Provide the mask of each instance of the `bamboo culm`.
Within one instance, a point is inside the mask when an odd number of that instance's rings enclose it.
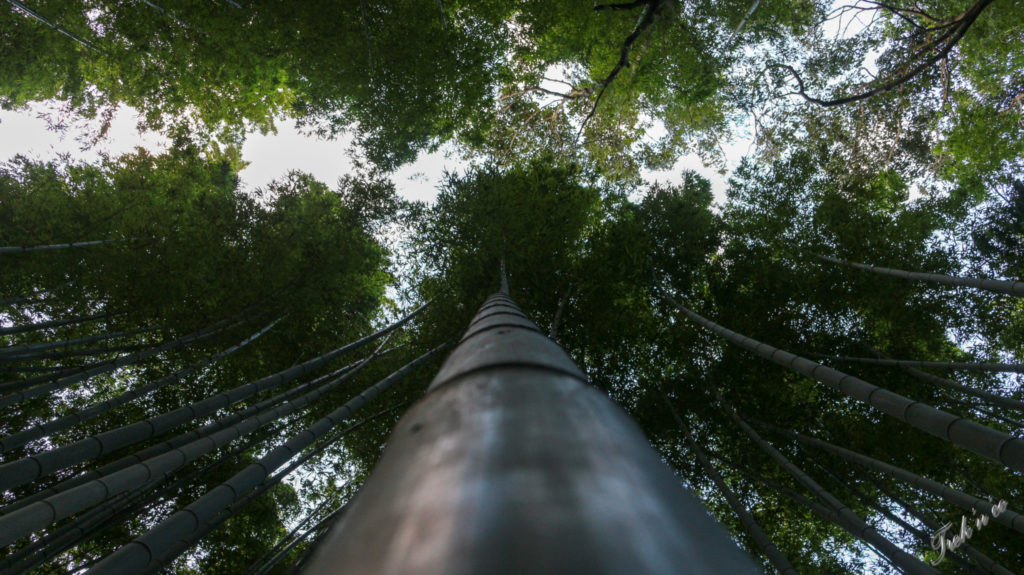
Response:
[[[166,554],[155,559],[151,568],[141,573],[140,575],[159,572],[162,568],[166,567],[177,557],[191,547],[192,543],[187,543],[179,540],[170,548]],[[227,511],[223,513],[215,520],[202,524],[197,534],[197,539],[204,537],[222,522],[234,515],[246,504],[250,501],[251,495],[232,505]],[[333,518],[344,512],[347,504],[343,504],[337,509],[301,535],[301,539],[293,540],[287,545],[292,545],[288,550],[292,549],[305,538],[329,525]],[[285,551],[284,555],[271,557],[275,564],[288,553]],[[297,564],[289,573],[296,573]]]
[[[239,454],[251,448],[266,437],[254,437],[220,456],[214,461],[192,471],[185,476],[160,488],[165,478],[160,478],[131,491],[123,493],[107,502],[84,513],[73,522],[55,531],[10,555],[4,559],[0,575],[14,575],[29,571],[55,558],[68,549],[78,545],[117,523],[117,519],[128,515],[137,516],[140,511],[165,494],[191,482],[197,477],[231,460]]]
[[[68,348],[80,345],[124,337],[155,331],[156,328],[149,327],[126,331],[96,334],[96,335],[67,339],[58,341],[0,348],[0,357],[5,361],[15,361],[6,359],[10,357],[18,357],[38,352],[64,348]]]
[[[904,469],[818,439],[772,426],[772,430],[808,445],[827,451],[854,463],[885,473],[931,493],[951,503],[969,511],[991,515],[992,502],[987,501],[964,493],[938,482],[924,477]],[[1020,533],[1024,533],[1024,517],[1013,510],[1007,509],[991,520],[1002,524]]]
[[[48,251],[81,247],[101,245],[113,242],[122,241],[117,239],[102,240],[75,242],[60,244],[41,245],[20,247],[21,246],[4,246],[0,247],[0,254],[7,254],[24,253],[42,251]],[[18,7],[25,9],[19,2]]]
[[[255,416],[244,419],[236,424],[184,445],[107,475],[100,479],[89,481],[18,509],[0,517],[0,546],[4,546],[64,518],[101,503],[119,494],[166,475],[220,447],[302,409],[355,374],[372,356],[341,377],[282,405]]]
[[[847,482],[836,473],[826,467],[819,464],[818,466],[849,491],[855,495],[859,500],[916,537],[925,546],[931,546],[931,535],[911,524],[875,499],[873,499],[855,486]],[[966,569],[970,570],[977,575],[990,575],[989,571],[972,564],[958,552],[947,552],[948,557]],[[964,544],[961,548],[963,553],[967,553],[969,545]]]
[[[977,389],[957,383],[951,380],[934,375],[913,367],[905,366],[904,371],[921,380],[948,390],[960,392],[977,398],[990,405],[1021,411],[1024,411],[1024,402],[986,391]]]
[[[33,377],[25,379],[0,383],[0,391],[4,391],[31,388],[43,383],[56,381],[66,377],[82,374],[91,370],[98,370],[93,375],[101,374],[103,369],[112,365],[118,358],[96,362],[81,366],[64,369],[58,373]],[[223,320],[175,340],[169,343],[179,342],[183,339],[203,333],[205,340],[211,334],[219,333],[242,323],[237,319],[247,313],[244,311],[234,317]],[[0,400],[10,397],[14,397],[16,394],[1,396]]]
[[[965,402],[959,402],[961,405],[965,406],[969,409],[973,409],[984,415],[1016,427],[1019,429],[1024,429],[1024,421],[1008,417],[1004,415],[982,407],[969,405]]]
[[[204,522],[192,541],[185,542],[180,540],[172,547],[159,557],[153,560],[150,567],[146,572],[154,572],[174,560],[179,555],[191,547],[196,541],[228,519],[236,515],[248,504],[285,478],[289,474],[311,458],[324,450],[346,434],[379,417],[404,405],[400,404],[383,410],[341,431],[322,441],[318,445],[259,485],[256,489],[252,491],[220,513],[214,519]]]
[[[854,357],[827,355],[821,355],[819,359],[848,363],[854,363],[883,366],[955,370],[993,372],[1007,372],[1024,373],[1024,364],[1016,364],[992,362],[953,362],[906,360],[882,358]]]
[[[343,504],[316,523],[313,527],[296,537],[272,557],[267,562],[254,572],[254,575],[264,575],[268,572],[288,554],[293,549],[311,535],[319,532],[327,527],[337,517],[344,512],[347,504]]]
[[[113,360],[103,360],[76,367],[62,368],[58,372],[49,374],[35,376],[22,379],[7,381],[0,383],[0,392],[7,391],[13,389],[22,389],[49,382],[58,380],[65,377],[80,373],[88,369],[101,366],[106,365]]]
[[[30,361],[48,361],[69,359],[73,357],[91,356],[98,355],[108,355],[114,353],[132,352],[141,350],[151,347],[144,344],[132,344],[134,345],[114,346],[108,346],[100,348],[80,348],[57,351],[38,351],[31,354],[12,356],[6,356],[0,357],[0,363],[24,363]]]
[[[208,339],[216,335],[221,331],[223,322],[219,322],[214,326],[196,331],[182,337],[144,351],[122,356],[110,361],[88,367],[73,375],[61,378],[53,382],[40,385],[0,397],[0,408],[6,407],[60,389],[66,388],[86,380],[96,375],[110,372],[125,366],[131,365],[160,354],[180,347]]]
[[[838,474],[827,467],[815,461],[815,465],[862,502],[920,539],[927,541],[928,537],[925,532],[911,524],[875,499],[874,500],[857,487],[847,481]]]
[[[38,290],[34,293],[27,295],[21,295],[0,299],[0,305],[10,305],[20,303],[33,303],[44,300],[48,297],[52,297],[53,292],[73,284],[74,282],[70,281],[53,288],[46,290]]]
[[[993,575],[1016,575],[980,551],[976,548],[965,541],[961,544],[960,549],[981,566],[982,569]],[[883,493],[885,493],[893,499],[910,514],[919,520],[928,529],[932,532],[937,531],[940,527],[939,523],[921,512],[914,506],[904,501],[896,499],[883,488]]]
[[[102,313],[61,320],[51,320],[22,325],[0,328],[0,336],[12,335],[22,333],[47,329],[69,325],[107,319],[121,315],[124,313],[111,313],[105,312]]]
[[[279,482],[306,461],[324,450],[346,434],[383,415],[404,405],[400,404],[381,411],[337,433],[321,442],[317,447],[307,453],[278,472],[212,519],[201,524],[199,529],[190,540],[179,540],[160,556],[151,561],[150,566],[144,573],[154,573],[165,567],[190,548],[199,540],[222,523],[237,514],[247,505]],[[291,533],[262,558],[247,570],[247,574],[262,564],[266,557],[272,554],[288,543],[291,538]],[[296,526],[292,533],[299,530],[301,526]]]
[[[375,469],[345,512],[318,544],[303,572],[308,575],[350,573],[582,573],[595,574],[756,573],[757,567],[669,470],[633,421],[603,393],[592,386],[566,353],[520,311],[512,299],[500,292],[485,300],[458,345],[441,366],[424,397],[411,406],[394,427]]]
[[[423,306],[400,320],[368,336],[296,366],[225,392],[163,414],[41,453],[0,465],[0,491],[26,483],[63,468],[92,459],[101,455],[142,441],[233,404],[255,394],[295,379],[319,367],[348,352],[359,348],[389,333],[411,319],[422,310]]]
[[[852,376],[737,333],[707,319],[682,306],[666,293],[669,300],[690,319],[738,346],[773,362],[811,378],[902,421],[918,429],[1019,471],[1024,471],[1024,440],[894,393]]]
[[[797,571],[788,559],[778,548],[763,530],[751,513],[730,488],[721,475],[709,460],[703,450],[695,439],[691,430],[683,421],[666,395],[662,393],[663,398],[673,417],[683,434],[691,450],[706,473],[718,489],[732,509],[736,513],[747,532],[780,574],[785,575],[798,575]]]
[[[324,508],[330,500],[325,497],[315,509],[309,513],[284,536],[246,569],[245,575],[250,575],[264,564],[279,551],[290,543],[300,531],[302,531]],[[253,495],[252,493],[246,496],[246,500]],[[260,488],[257,492],[263,490],[262,484]]]
[[[0,439],[0,453],[22,446],[33,440],[61,431],[110,411],[133,400],[144,396],[163,387],[168,384],[179,380],[203,368],[232,354],[257,339],[275,326],[282,318],[278,318],[269,325],[237,344],[188,367],[158,379],[148,384],[127,391],[113,398],[90,406],[57,419],[43,423],[7,436]]]
[[[202,524],[193,539],[198,540],[205,536],[226,520],[236,515],[249,503],[271,486],[263,484],[255,491],[248,494],[221,513],[215,518]],[[142,573],[156,573],[173,562],[176,558],[194,545],[193,541],[178,540],[162,555],[152,560],[151,567]]]
[[[953,391],[972,396],[981,400],[987,404],[1016,410],[1024,410],[1024,402],[986,391],[963,385],[948,379],[937,376],[908,365],[900,365],[901,369],[918,379],[937,386],[941,389],[948,391]],[[954,398],[953,401],[960,405],[1001,420],[1007,421],[1012,424],[1014,420],[1006,418],[1000,415],[993,416],[993,414],[980,407],[971,405]],[[872,352],[877,355],[879,360],[896,361],[884,356],[881,352],[872,348]]]
[[[792,475],[795,479],[835,512],[832,520],[851,533],[876,548],[895,565],[907,574],[937,575],[938,571],[897,546],[871,526],[849,508],[793,463],[773,446],[765,440],[731,408],[726,410],[733,420],[754,442],[762,450],[774,461]]]
[[[58,379],[62,374],[57,372],[63,372],[68,368],[61,366],[9,366],[7,367],[0,368],[0,373],[6,374],[21,373],[46,373],[50,379]]]
[[[0,299],[0,306],[12,305],[15,304],[25,302],[32,300],[34,296],[29,296],[23,295],[21,296],[14,296],[6,298]]]
[[[261,494],[267,489],[279,482],[297,468],[335,443],[344,436],[358,428],[382,416],[392,412],[406,405],[402,403],[380,411],[322,440],[318,445],[301,456],[266,481],[255,491],[247,495],[243,501],[247,501]],[[290,540],[319,510],[319,507],[315,512],[310,514],[294,527],[291,531],[247,569],[247,574],[251,572]]]
[[[184,509],[175,513],[132,542],[120,548],[95,566],[87,573],[94,575],[106,573],[114,574],[142,572],[150,567],[154,558],[159,557],[178,540],[193,542],[202,524],[215,518],[217,514],[230,506],[261,483],[275,470],[351,416],[356,411],[412,371],[449,346],[448,343],[429,351],[368,388],[357,396],[265,455],[257,462],[250,465],[225,482],[205,494]]]
[[[908,572],[897,564],[892,562],[891,558],[872,541],[868,540],[861,534],[859,524],[849,522],[848,519],[834,509],[817,501],[812,500],[802,495],[796,491],[748,470],[740,472],[775,490],[795,503],[809,510],[822,519],[839,526],[867,545],[882,558],[898,568],[901,572]],[[930,571],[937,574],[937,570]]]
[[[897,269],[881,267],[861,263],[851,262],[828,256],[817,256],[822,260],[849,267],[873,272],[878,274],[912,280],[925,281],[954,286],[960,286],[971,287],[1019,297],[1024,296],[1024,282],[1008,280],[998,280],[951,276],[943,274],[915,272]]]
[[[557,341],[560,327],[564,313],[565,308],[574,286],[570,282],[565,292],[559,300],[559,301],[547,336],[553,340]]]
[[[249,417],[260,414],[284,401],[288,401],[312,388],[348,372],[365,360],[361,360],[351,364],[247,407],[241,411],[223,416],[196,429],[184,432],[170,439],[150,446],[121,458],[94,470],[90,470],[14,502],[0,510],[0,516],[13,512],[27,505],[44,499],[55,494],[105,476],[130,466],[187,444],[233,425]]]

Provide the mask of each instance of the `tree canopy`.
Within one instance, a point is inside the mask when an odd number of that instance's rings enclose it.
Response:
[[[151,561],[176,573],[283,573],[300,562],[370,472],[397,417],[423,394],[449,343],[457,340],[504,270],[514,301],[572,357],[591,384],[626,408],[682,482],[766,569],[805,573],[927,571],[940,558],[932,537],[945,524],[999,514],[934,567],[939,573],[1024,573],[1023,437],[1024,264],[1024,3],[1013,0],[906,2],[786,0],[583,2],[426,1],[362,2],[10,0],[0,14],[0,105],[14,110],[40,100],[58,100],[71,117],[107,120],[120,105],[139,109],[145,125],[173,136],[170,150],[106,158],[95,165],[17,157],[0,167],[0,483],[0,572],[82,572],[187,509],[206,521]],[[252,131],[268,131],[285,118],[324,138],[354,133],[361,167],[332,187],[293,171],[253,194],[238,187],[239,145]],[[469,167],[448,175],[433,205],[404,201],[387,173],[446,142],[454,145]],[[728,176],[727,197],[716,204],[710,181],[688,169],[673,184],[644,181],[645,170],[669,168],[685,153],[725,170],[723,144],[739,136],[752,142],[750,152]],[[193,507],[228,489],[233,493],[220,507]],[[53,509],[49,523],[36,525],[41,502]]]

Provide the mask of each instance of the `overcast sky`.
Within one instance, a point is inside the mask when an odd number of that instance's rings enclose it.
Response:
[[[63,136],[47,129],[47,123],[40,115],[54,112],[53,106],[42,103],[17,112],[0,111],[0,161],[6,161],[19,153],[37,159],[52,159],[63,153],[69,154],[72,159],[89,163],[97,161],[102,153],[117,155],[129,152],[139,145],[156,153],[166,148],[166,139],[157,134],[137,132],[136,128],[137,118],[132,110],[123,107],[115,117],[108,137],[93,148],[83,151],[78,138],[87,131],[82,128],[69,130]],[[254,134],[247,137],[242,153],[249,166],[240,173],[243,187],[248,190],[261,187],[291,170],[308,172],[332,187],[339,177],[351,171],[352,165],[347,154],[348,140],[325,141],[299,134],[289,119],[278,124],[278,134],[265,136]],[[391,177],[398,191],[406,199],[433,202],[444,171],[460,171],[463,165],[453,158],[446,158],[443,151],[421,156],[417,161],[398,170]],[[703,167],[696,157],[684,157],[670,170],[645,174],[647,181],[678,182],[683,169],[693,169],[711,179],[717,202],[724,201],[725,179],[713,169]],[[746,151],[746,142],[741,141],[725,147],[731,168]]]

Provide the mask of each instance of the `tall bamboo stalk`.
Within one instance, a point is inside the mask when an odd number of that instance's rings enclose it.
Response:
[[[208,492],[182,510],[175,513],[155,526],[150,531],[112,553],[89,571],[89,575],[135,573],[145,571],[152,567],[154,559],[164,556],[175,542],[194,543],[203,525],[215,519],[217,515],[254,489],[278,468],[347,419],[356,411],[448,346],[444,344],[425,353],[368,388],[340,407],[297,434],[236,474],[231,478]]]
[[[888,519],[913,535],[925,546],[931,546],[931,535],[908,522],[876,499],[869,496],[854,485],[849,483],[832,470],[818,462],[817,466],[855,496],[862,502],[878,512]],[[947,556],[955,562],[978,575],[990,575],[989,571],[983,569],[976,565],[972,565],[969,561],[956,552],[948,552]]]
[[[130,516],[136,516],[150,504],[164,495],[191,483],[198,477],[222,465],[267,438],[255,435],[251,438],[221,455],[214,461],[191,471],[186,475],[162,486],[166,478],[159,478],[136,489],[122,494],[76,517],[75,521],[54,531],[9,555],[0,564],[0,575],[13,575],[27,572],[54,559],[66,550],[79,545]],[[265,435],[273,434],[274,428],[268,428],[271,432]]]
[[[734,344],[766,359],[811,378],[902,421],[920,430],[1019,471],[1024,471],[1024,440],[894,393],[855,377],[753,339],[728,329],[697,314],[678,303],[666,293],[666,297],[687,317]]]
[[[304,572],[310,575],[349,573],[485,573],[498,575],[517,573],[659,574],[752,573],[760,571],[668,470],[635,424],[603,393],[593,388],[561,348],[525,316],[504,292],[489,297],[429,387],[426,396],[410,408],[396,426],[375,469],[341,519],[320,542]]]
[[[49,320],[27,324],[0,328],[0,336],[11,335],[33,331],[37,331],[70,325],[112,318],[123,314],[123,312],[117,313],[103,312],[89,315],[57,320]]]
[[[32,387],[0,397],[0,408],[7,407],[56,390],[66,388],[86,380],[94,376],[110,372],[125,366],[132,365],[165,352],[208,339],[216,335],[224,329],[225,320],[209,327],[201,329],[166,343],[142,351],[119,357],[109,361],[89,366],[76,373],[52,382]]]
[[[391,332],[410,320],[424,308],[422,306],[400,320],[370,335],[303,363],[274,374],[154,417],[83,439],[73,443],[0,465],[0,489],[6,489],[32,481],[40,477],[75,464],[90,460],[104,454],[145,440],[177,427],[195,419],[212,413],[266,390],[282,385],[318,368],[346,353],[359,348]]]
[[[286,401],[290,401],[313,388],[320,388],[337,385],[340,377],[344,376],[364,362],[365,359],[353,363],[249,406],[241,411],[222,416],[212,422],[195,429],[183,432],[167,440],[155,444],[123,457],[96,469],[90,470],[13,502],[0,510],[0,515],[5,515],[56,494],[106,476],[151,458],[181,447],[194,441],[230,427],[250,417],[261,414]],[[386,351],[377,355],[383,355]]]
[[[670,411],[673,418],[683,433],[689,447],[705,472],[721,493],[735,514],[736,513],[747,532],[780,574],[785,575],[798,573],[788,559],[778,548],[763,530],[752,514],[729,487],[725,480],[708,458],[696,440],[691,430],[684,422],[667,396],[662,392],[663,398]]]
[[[960,549],[978,564],[988,573],[995,575],[1015,575],[1015,574],[965,541],[961,544]],[[884,485],[879,488],[888,496],[893,499],[910,514],[919,520],[928,529],[933,533],[940,529],[940,523],[922,512],[915,506],[895,497],[884,488]],[[880,485],[877,481],[875,485]]]
[[[0,246],[0,255],[5,254],[25,253],[41,251],[49,251],[100,245],[120,241],[119,239],[107,239],[102,240],[75,242],[56,244],[28,246]],[[18,2],[17,7],[24,8]]]
[[[55,361],[63,361],[73,358],[87,356],[106,356],[117,353],[132,352],[146,349],[151,346],[144,344],[126,344],[118,346],[109,346],[90,348],[79,348],[54,351],[40,351],[24,355],[0,357],[0,363],[14,364],[32,362]],[[16,366],[0,368],[4,371],[20,371],[63,370],[63,367],[36,366]]]
[[[879,550],[885,557],[904,572],[913,575],[937,575],[938,571],[896,545],[867,523],[847,506],[792,462],[762,437],[732,409],[728,407],[727,412],[736,424],[753,440],[756,445],[781,467],[791,474],[795,479],[823,503],[834,511],[833,520],[842,527]]]
[[[938,496],[966,510],[978,513],[990,514],[993,503],[964,493],[938,482],[924,477],[907,470],[816,438],[772,426],[772,430],[791,438],[834,454],[854,463],[885,473]],[[998,516],[993,518],[992,521],[1002,524],[1020,533],[1024,533],[1024,516],[1007,508]]]
[[[97,417],[133,400],[142,397],[159,389],[170,383],[178,381],[202,368],[226,357],[257,339],[275,326],[283,318],[279,318],[237,344],[188,367],[158,379],[150,383],[127,391],[113,398],[97,403],[54,420],[40,424],[4,437],[0,438],[0,452],[5,452],[24,445],[31,441],[69,428],[82,422]]]
[[[1024,282],[1007,280],[999,280],[952,276],[941,274],[916,272],[875,266],[861,263],[851,262],[828,256],[816,256],[820,259],[840,265],[884,275],[912,280],[925,281],[955,286],[966,286],[1020,297],[1024,295]]]
[[[1024,364],[1016,364],[993,362],[956,362],[934,361],[903,360],[897,359],[841,356],[829,355],[811,356],[811,357],[846,363],[853,363],[870,365],[900,367],[972,371],[995,372],[1007,372],[1024,373]]]
[[[951,380],[934,375],[913,367],[905,366],[902,369],[916,378],[945,389],[955,391],[976,397],[990,405],[1015,410],[1024,411],[1024,402],[986,391],[963,385]]]
[[[312,534],[315,534],[328,526],[347,509],[347,502],[324,517],[308,530],[297,536],[278,552],[270,558],[254,572],[254,575],[265,575],[285,557],[288,553]]]
[[[4,515],[0,517],[0,546],[7,545],[48,525],[105,501],[121,493],[129,491],[172,472],[208,453],[302,409],[353,375],[374,356],[372,355],[354,369],[335,380],[286,403],[189,443],[109,474],[100,479],[92,480],[65,490]]]
[[[155,328],[150,327],[125,331],[105,333],[82,337],[50,342],[17,346],[11,346],[0,348],[0,357],[4,358],[25,356],[36,352],[52,350],[62,348],[69,348],[80,345],[135,335],[141,333],[156,331]]]

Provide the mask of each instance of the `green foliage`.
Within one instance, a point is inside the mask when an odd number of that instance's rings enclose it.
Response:
[[[0,321],[5,327],[107,311],[112,315],[101,320],[5,337],[7,346],[21,346],[146,327],[156,328],[113,340],[145,349],[228,319],[210,339],[160,354],[159,361],[131,365],[53,394],[5,408],[0,432],[6,435],[111,398],[180,370],[242,341],[276,320],[272,328],[252,343],[212,365],[69,429],[3,455],[6,461],[150,417],[260,378],[339,346],[368,332],[380,311],[387,281],[388,253],[370,233],[391,216],[379,203],[395,202],[391,188],[351,177],[336,194],[306,174],[292,173],[255,197],[240,192],[232,166],[226,160],[208,160],[187,146],[157,157],[142,151],[93,166],[68,163],[41,163],[18,157],[0,172],[0,218],[13,224],[0,231],[0,245],[49,245],[89,239],[110,240],[102,245],[5,255],[1,292],[30,294],[29,302],[0,310]],[[302,503],[292,487],[283,483],[212,534],[200,551],[199,571],[239,571],[269,547],[271,539],[284,533],[282,523],[301,513]],[[256,455],[219,455],[229,462],[182,484],[177,493],[158,497],[154,506],[117,530],[107,531],[52,564],[66,567],[105,554],[249,464]],[[30,365],[67,370],[118,357],[102,348],[85,357],[57,352]],[[261,439],[271,444],[300,430],[309,421],[299,416]],[[5,494],[5,503],[58,482],[67,476],[55,476]],[[6,369],[21,362],[4,358],[4,384],[18,383]],[[183,477],[215,459],[203,459],[173,477]],[[331,399],[353,395],[352,387],[341,387]],[[95,462],[101,465],[126,454],[116,452]],[[320,417],[315,409],[305,417]]]
[[[109,113],[122,103],[144,111],[144,126],[204,140],[212,137],[237,144],[247,131],[273,131],[275,119],[286,113],[321,135],[335,135],[356,125],[357,137],[370,159],[389,169],[413,158],[418,150],[431,147],[454,132],[485,103],[502,32],[500,22],[458,16],[459,5],[448,6],[452,16],[439,12],[433,0],[415,0],[385,5],[345,1],[295,6],[272,1],[251,3],[244,7],[191,0],[171,0],[126,7],[104,1],[40,2],[33,9],[52,23],[72,31],[95,48],[89,48],[12,8],[3,12],[4,30],[0,47],[9,65],[0,76],[0,104],[7,108],[50,97],[65,100],[72,111],[90,117]]]
[[[148,347],[229,317],[241,320],[210,340],[5,410],[0,431],[10,433],[133,388],[237,342],[278,317],[285,318],[257,342],[214,366],[46,441],[61,444],[161,412],[313,357],[364,334],[400,307],[385,297],[388,287],[408,303],[434,302],[415,324],[388,341],[393,351],[307,410],[262,433],[251,449],[233,456],[53,563],[48,570],[79,566],[129,539],[339,404],[428,349],[459,337],[480,301],[496,290],[503,261],[513,296],[532,319],[564,346],[590,378],[631,412],[663,455],[719,519],[739,534],[740,526],[689,451],[664,401],[678,409],[733,488],[801,573],[882,572],[887,568],[847,532],[813,515],[777,488],[802,490],[724,416],[732,407],[749,420],[820,437],[972,493],[1024,505],[1018,480],[1005,471],[713,337],[678,314],[665,295],[746,336],[802,355],[884,355],[925,360],[1020,360],[1024,353],[1024,309],[1019,299],[952,290],[837,266],[817,256],[948,275],[1021,277],[1024,55],[1022,2],[845,3],[805,0],[647,1],[612,8],[588,2],[433,1],[293,3],[173,1],[129,5],[91,0],[32,4],[44,22],[13,9],[0,13],[0,106],[13,109],[41,99],[60,99],[67,114],[107,118],[118,104],[141,109],[146,125],[176,136],[174,149],[161,157],[141,152],[92,166],[17,159],[0,171],[0,245],[24,246],[106,239],[103,245],[1,256],[0,297],[26,297],[0,310],[2,326],[108,312],[125,314],[9,338],[9,344],[28,345],[142,326],[158,328],[120,341]],[[223,526],[174,568],[179,572],[239,572],[301,518],[347,501],[379,455],[398,410],[369,421]],[[351,132],[374,168],[342,179],[336,192],[306,174],[291,173],[253,197],[237,190],[237,144],[249,130],[269,131],[283,116],[324,137]],[[960,511],[927,493],[795,443],[766,427],[764,436],[860,515],[884,526],[903,547],[923,556],[929,544],[883,520],[879,505],[928,533],[928,521],[958,521]],[[434,206],[400,202],[385,172],[453,138],[473,167],[448,177]],[[939,389],[904,371],[865,365],[841,368],[894,392],[1012,433],[1020,416],[987,410],[976,398]],[[751,129],[758,148],[732,173],[726,203],[714,206],[710,182],[688,171],[676,186],[642,184],[640,169],[670,167],[686,151],[719,163],[722,141]],[[1012,571],[1024,570],[1017,535],[993,525],[971,541]],[[1021,399],[1020,381],[1006,375],[951,374],[958,383]],[[389,407],[417,400],[440,359],[388,396]],[[73,368],[114,355],[59,356],[19,367]],[[978,16],[947,51],[942,43],[969,13]],[[391,255],[377,238],[397,236],[403,252]],[[3,497],[22,496],[57,481],[49,478]],[[33,442],[10,458],[44,449],[47,442]],[[21,376],[4,367],[4,385]],[[867,25],[846,27],[854,13]]]

